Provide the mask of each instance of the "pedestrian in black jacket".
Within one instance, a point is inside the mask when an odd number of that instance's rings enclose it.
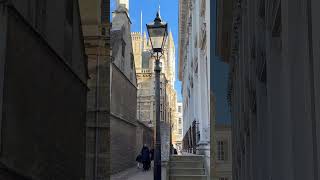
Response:
[[[140,164],[142,164],[142,156],[140,153],[136,158],[137,164],[137,168],[140,169]]]
[[[146,144],[145,144],[142,149],[141,152],[141,154],[142,158],[141,158],[143,165],[143,169],[146,171],[150,169],[151,160],[150,159],[150,153],[149,149]]]

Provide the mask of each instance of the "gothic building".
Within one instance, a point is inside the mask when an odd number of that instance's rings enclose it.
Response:
[[[152,123],[152,126],[155,126],[155,110],[154,69],[154,58],[152,57],[150,52],[151,48],[145,33],[142,36],[141,33],[133,32],[132,35],[136,69],[138,85],[138,105],[137,110],[138,114],[137,116],[139,120],[147,124]],[[160,94],[161,98],[160,111],[161,109],[160,117],[161,121],[169,122],[170,118],[170,112],[173,117],[173,112],[175,112],[176,107],[173,106],[176,104],[176,93],[174,89],[175,75],[175,48],[172,33],[170,32],[165,49],[164,55],[161,59],[162,68],[160,80]]]
[[[155,59],[151,55],[151,47],[145,33],[142,35],[141,33],[133,32],[132,37],[133,48],[135,63],[137,78],[138,91],[137,110],[137,118],[142,122],[151,127],[155,127],[155,82],[154,65]],[[160,113],[161,127],[162,149],[162,160],[167,161],[169,156],[170,142],[170,132],[171,124],[176,121],[176,110],[177,96],[174,88],[175,76],[175,48],[172,33],[170,32],[164,48],[165,50],[163,55],[160,61],[162,66],[162,70],[160,76]]]

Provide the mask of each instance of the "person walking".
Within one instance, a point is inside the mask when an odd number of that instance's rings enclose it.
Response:
[[[174,155],[175,155],[179,154],[177,152],[177,150],[178,149],[174,148]]]
[[[143,170],[146,171],[150,169],[150,162],[151,164],[150,157],[150,153],[149,149],[145,143],[141,151],[141,157],[143,158],[141,158],[143,165]]]
[[[140,153],[136,158],[137,163],[137,167],[139,170],[142,164],[142,156]]]

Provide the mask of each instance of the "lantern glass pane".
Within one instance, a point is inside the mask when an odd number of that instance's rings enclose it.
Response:
[[[150,28],[149,30],[149,34],[152,44],[152,45],[154,49],[158,49],[162,48],[163,41],[165,33],[165,28]]]

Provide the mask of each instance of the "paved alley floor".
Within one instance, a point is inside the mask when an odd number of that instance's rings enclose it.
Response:
[[[148,171],[146,171],[146,172],[141,169],[136,168],[138,167],[132,167],[134,168],[130,168],[117,174],[115,174],[111,176],[111,180],[153,180],[153,167]],[[162,180],[166,180],[166,168],[162,168]]]

